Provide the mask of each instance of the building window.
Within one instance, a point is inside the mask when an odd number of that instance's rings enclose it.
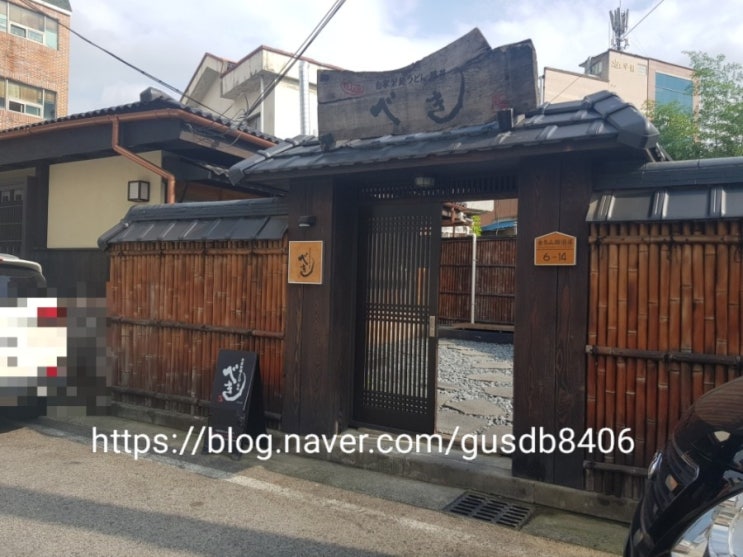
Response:
[[[591,64],[589,71],[589,74],[592,75],[597,76],[601,76],[601,75],[603,71],[603,61],[601,60]]]
[[[42,44],[54,49],[58,49],[58,29],[59,25],[57,21],[39,12],[33,11],[18,5],[10,3],[4,0],[0,0],[0,32],[6,32],[25,39]]]
[[[690,114],[693,110],[693,84],[691,80],[656,72],[655,79],[655,85],[656,91],[655,96],[655,100],[658,105],[668,104],[675,102],[679,104],[682,109],[687,110]]]
[[[56,102],[57,98],[55,92],[0,78],[0,109],[3,109],[46,119],[54,119],[56,116]]]

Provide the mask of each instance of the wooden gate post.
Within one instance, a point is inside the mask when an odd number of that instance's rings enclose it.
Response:
[[[285,354],[285,379],[283,392],[282,429],[287,432],[306,434],[334,434],[347,427],[351,406],[351,384],[353,368],[353,346],[355,291],[355,261],[354,252],[356,239],[355,224],[356,212],[352,188],[340,186],[329,178],[292,182],[288,196],[289,214],[288,241],[323,241],[323,268],[321,284],[288,284]],[[315,217],[312,226],[299,227],[300,217]]]
[[[585,359],[589,276],[588,229],[585,219],[591,192],[591,171],[587,158],[563,156],[541,159],[523,167],[518,186],[518,242],[517,247],[514,376],[514,433],[517,439],[532,432],[532,428],[553,435],[558,442],[561,428],[574,431],[576,443],[585,431],[586,368]],[[535,452],[515,454],[512,463],[513,475],[583,489],[583,451],[575,449],[564,454],[557,445],[551,452],[539,451],[538,438]],[[538,267],[534,266],[534,239],[553,230],[577,237],[577,253],[575,266]]]

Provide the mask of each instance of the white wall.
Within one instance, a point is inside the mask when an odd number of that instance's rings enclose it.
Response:
[[[565,71],[552,68],[545,68],[543,88],[543,102],[548,103],[556,103],[577,100],[581,100],[586,96],[604,90],[608,90],[616,93],[616,87],[594,76]]]
[[[161,184],[161,177],[123,157],[118,156],[107,158],[58,164],[50,166],[49,189],[49,213],[47,243],[48,248],[97,248],[98,238],[122,219],[130,207],[136,203],[127,201],[127,183],[131,180],[146,180],[150,182],[150,203],[164,203],[164,189]],[[163,159],[160,151],[140,154],[145,159],[159,166]]]
[[[279,111],[274,110],[274,124],[275,132],[270,132],[282,139],[295,137],[301,133],[300,101],[299,84],[295,82],[288,82],[284,81],[279,84],[274,92],[274,102],[276,107],[281,107]],[[317,95],[315,90],[310,89],[309,94],[310,129],[308,135],[317,135]]]
[[[615,84],[618,95],[625,101],[632,104],[640,110],[644,110],[648,97],[648,60],[631,55],[612,51],[610,55],[609,66],[609,79],[611,83]]]
[[[262,49],[236,63],[234,67],[228,71],[220,71],[226,69],[222,61],[208,57],[203,60],[189,86],[188,95],[200,100],[216,113],[232,119],[240,119],[248,105],[254,103],[260,93],[262,79],[264,88],[267,88],[289,59],[287,55],[269,50]],[[277,136],[281,139],[294,137],[300,134],[301,130],[299,95],[299,63],[295,63],[287,75],[254,113],[260,113],[260,122],[250,123],[261,131]],[[317,97],[316,88],[318,68],[325,67],[308,61],[307,65],[310,94],[310,135],[317,135]],[[185,101],[191,106],[206,110],[207,109],[191,101]]]

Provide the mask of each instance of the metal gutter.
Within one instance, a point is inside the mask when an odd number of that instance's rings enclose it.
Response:
[[[114,117],[112,123],[112,147],[115,152],[133,162],[160,176],[166,180],[167,184],[166,199],[166,203],[171,204],[175,204],[175,176],[156,165],[119,145],[119,119]]]

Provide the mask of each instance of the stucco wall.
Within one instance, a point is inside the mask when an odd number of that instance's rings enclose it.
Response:
[[[150,203],[164,203],[164,193],[160,177],[140,166],[122,157],[111,157],[100,159],[52,165],[50,169],[49,188],[49,214],[47,244],[48,248],[95,248],[100,235],[121,220],[130,207],[136,203],[127,201],[127,183],[131,180],[147,180],[151,183]],[[144,159],[161,166],[162,156],[160,151],[141,154]]]
[[[611,51],[609,63],[609,81],[617,85],[617,89],[622,99],[639,109],[644,111],[646,102],[650,98],[648,88],[648,60],[619,52]]]
[[[543,101],[551,103],[582,99],[586,95],[603,90],[608,90],[617,94],[625,101],[644,111],[648,99],[655,100],[656,96],[655,83],[656,72],[691,80],[692,70],[688,68],[622,52],[611,50],[591,59],[591,63],[602,62],[601,76],[607,76],[608,80],[603,80],[590,75],[549,68],[545,68],[544,79],[544,96]]]
[[[576,100],[580,100],[590,94],[605,90],[609,90],[616,93],[616,88],[607,82],[592,76],[550,68],[545,68],[543,102],[554,103]]]

